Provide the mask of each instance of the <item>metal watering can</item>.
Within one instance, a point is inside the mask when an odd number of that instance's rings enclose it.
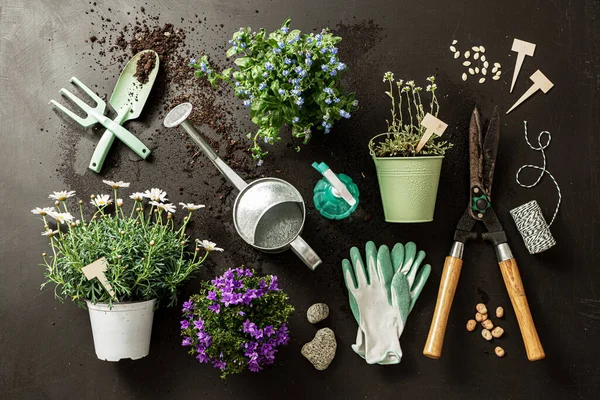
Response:
[[[296,188],[286,181],[276,178],[263,178],[247,183],[225,163],[202,137],[191,122],[187,120],[193,109],[191,103],[182,103],[171,110],[164,120],[164,124],[168,129],[180,125],[216,167],[240,192],[235,201],[233,212],[233,219],[236,230],[242,239],[255,248],[267,253],[279,253],[291,248],[294,253],[313,271],[322,261],[315,252],[300,236],[304,226],[306,210],[303,198]]]

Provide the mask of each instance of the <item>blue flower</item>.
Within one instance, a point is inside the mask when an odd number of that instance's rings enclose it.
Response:
[[[329,97],[325,99],[325,103],[327,104],[331,104],[332,102],[332,101]]]
[[[287,33],[288,33],[289,29],[288,27],[282,27],[281,30],[282,32]]]
[[[290,59],[286,57],[284,60],[284,63],[288,65],[292,64],[293,60]]]
[[[283,70],[282,73],[283,76],[286,77],[289,75],[289,70]]]
[[[270,71],[274,69],[273,63],[272,65],[270,62],[266,62],[264,66],[268,71]]]
[[[339,112],[340,116],[342,116],[344,118],[349,119],[351,115],[351,114],[342,109]]]
[[[327,72],[329,69],[330,68],[326,65],[322,65],[321,68],[323,71]]]
[[[262,166],[264,161],[262,159],[257,162],[257,166],[260,166],[258,167]]]
[[[284,90],[280,88],[279,90],[278,88],[278,91],[279,95],[283,96],[285,94],[285,90]]]
[[[264,71],[263,74],[264,77],[268,77],[268,72],[266,71]]]
[[[299,122],[299,117],[295,117],[292,119],[292,123],[296,123]]]
[[[240,82],[238,81],[236,81],[235,84],[236,87],[239,87],[240,86]]]
[[[302,70],[299,74],[300,77],[302,78],[306,77],[307,74],[305,70]]]
[[[337,54],[338,52],[338,48],[336,47],[334,47],[330,49],[330,52],[333,54]]]
[[[293,92],[292,93],[297,96],[298,96],[302,93],[301,90],[295,89],[291,91]]]
[[[305,64],[309,66],[311,66],[313,62],[312,63],[312,59],[308,58],[305,59]]]
[[[250,95],[250,91],[249,90],[245,90],[243,91],[246,95]]]
[[[303,70],[301,66],[297,66],[295,69],[296,72],[299,73],[302,71],[303,71]]]
[[[313,41],[314,40],[310,37],[309,36],[306,40],[307,45],[308,44],[311,44]]]
[[[242,42],[240,45],[241,48],[244,49],[248,46],[247,45],[245,42]]]
[[[337,67],[337,70],[341,71],[345,69],[346,67],[347,66],[343,63],[338,63],[336,69]]]
[[[330,74],[332,76],[336,76],[337,74],[337,69],[336,71],[335,69],[331,71]]]
[[[326,87],[323,91],[327,94],[333,95],[334,93],[333,89],[332,89],[328,87]]]
[[[358,100],[354,100],[352,103],[353,106],[358,106],[359,103]]]
[[[320,51],[323,55],[324,54],[329,50],[325,47],[324,47],[323,48],[322,47]]]
[[[244,100],[243,102],[244,106],[250,106],[251,102],[250,100]]]
[[[229,40],[228,42],[231,46],[234,42],[233,40]]]
[[[278,41],[278,46],[281,50],[282,49],[285,47],[285,43],[284,41],[280,41],[279,43]]]
[[[267,86],[267,84],[263,82],[259,85],[259,90],[264,90]]]
[[[335,64],[337,62],[337,58],[335,56],[331,56],[329,62],[331,64]]]
[[[317,34],[316,36],[315,34],[315,38],[317,41],[321,41],[323,37],[321,34]]]
[[[205,62],[201,62],[200,64],[200,68],[202,72],[207,72],[207,66]]]
[[[192,57],[191,59],[190,57],[190,62],[191,64],[195,64],[196,63],[196,59]]]
[[[276,55],[277,54],[281,53],[281,49],[277,48],[274,48],[273,51]]]
[[[337,96],[334,100],[335,103],[339,103],[340,102],[340,98],[337,98]]]
[[[299,97],[298,98],[295,103],[299,106],[301,106],[305,103],[304,102],[303,98]]]
[[[288,41],[288,43],[292,44],[293,43],[299,40],[299,36],[298,35]]]

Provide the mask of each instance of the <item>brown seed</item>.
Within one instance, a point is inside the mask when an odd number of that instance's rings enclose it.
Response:
[[[481,314],[487,314],[488,312],[487,308],[486,308],[485,304],[482,303],[478,303],[476,306],[477,311]]]
[[[497,326],[491,331],[492,336],[495,338],[499,338],[503,335],[504,331],[503,327]]]
[[[471,332],[472,331],[474,330],[476,326],[476,321],[472,319],[468,321],[466,325],[466,329]]]
[[[503,348],[499,346],[498,345],[495,349],[495,354],[499,357],[503,357],[505,354],[505,352]]]
[[[502,318],[504,314],[504,310],[503,307],[497,307],[496,312],[496,317],[498,318]]]
[[[492,336],[490,331],[486,329],[482,329],[481,334],[484,339],[488,341],[492,340]]]
[[[477,322],[482,322],[489,318],[488,317],[487,314],[484,314],[476,313],[475,318]]]
[[[490,330],[494,328],[494,326],[491,320],[487,319],[481,323],[481,324],[483,328]]]

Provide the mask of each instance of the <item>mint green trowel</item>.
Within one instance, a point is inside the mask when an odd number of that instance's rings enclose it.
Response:
[[[121,125],[125,122],[139,117],[151,90],[159,69],[159,57],[157,53],[152,50],[143,50],[135,55],[126,65],[123,70],[114,89],[109,101],[110,104],[117,113],[114,123]],[[99,141],[90,161],[89,168],[95,172],[99,173],[112,144],[116,136],[110,130],[106,130]],[[142,84],[138,80],[134,75],[135,74],[138,60],[147,52],[153,53],[155,57],[155,63],[146,83]]]

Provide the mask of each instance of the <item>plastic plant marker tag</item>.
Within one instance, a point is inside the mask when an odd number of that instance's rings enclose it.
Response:
[[[416,152],[419,153],[424,146],[431,137],[434,134],[438,136],[442,136],[448,125],[442,121],[431,114],[427,113],[421,122],[421,125],[426,128],[425,132],[422,137],[417,147]]]
[[[82,271],[88,280],[93,280],[91,279],[97,278],[101,283],[110,295],[110,296],[114,298],[115,294],[113,290],[104,273],[106,270],[108,265],[105,258],[103,257],[82,268]]]
[[[532,86],[524,93],[521,97],[506,113],[507,114],[513,110],[536,92],[541,89],[545,94],[555,85],[539,70],[538,70],[532,74],[530,78],[533,82]]]
[[[528,42],[515,38],[511,49],[513,52],[517,52],[517,57],[510,90],[510,93],[512,93],[515,84],[519,73],[524,61],[525,56],[533,56],[536,48],[536,44]]]
[[[356,204],[356,200],[348,190],[346,186],[328,166],[323,162],[319,164],[315,162],[311,165],[319,171],[332,186],[334,190],[333,193],[336,197],[340,197],[344,199],[350,206],[354,206]]]

